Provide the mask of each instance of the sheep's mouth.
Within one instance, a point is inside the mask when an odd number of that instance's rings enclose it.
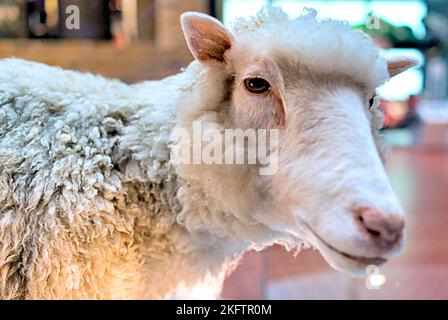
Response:
[[[387,260],[387,259],[380,257],[374,257],[374,258],[358,256],[352,255],[345,252],[339,250],[335,248],[320,238],[321,241],[330,249],[338,254],[339,254],[345,257],[356,262],[367,265],[379,265],[377,266],[384,264]]]
[[[379,265],[377,266],[384,264],[387,260],[386,258],[380,257],[366,257],[353,255],[340,250],[331,245],[315,232],[314,231],[308,224],[307,226],[310,231],[317,239],[320,243],[320,244],[325,246],[332,252],[350,260],[357,263],[365,265]]]

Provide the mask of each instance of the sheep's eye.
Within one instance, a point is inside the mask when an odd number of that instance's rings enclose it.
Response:
[[[247,90],[253,93],[263,93],[270,89],[270,84],[265,80],[262,78],[255,77],[253,78],[248,78],[244,80],[245,88],[246,86]]]
[[[372,108],[375,102],[375,95],[373,96],[369,99],[369,108]]]

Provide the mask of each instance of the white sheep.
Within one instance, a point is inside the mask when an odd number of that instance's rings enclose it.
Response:
[[[127,85],[119,81],[15,59],[0,60],[0,299],[164,298],[197,292],[193,289],[204,286],[217,297],[226,273],[234,267],[243,253],[250,248],[261,249],[276,242],[294,250],[306,242],[317,248],[334,268],[354,273],[363,271],[367,265],[382,263],[399,249],[402,243],[403,212],[389,184],[377,147],[383,144],[378,133],[382,119],[372,98],[376,88],[392,76],[414,65],[414,61],[402,57],[386,63],[369,37],[341,22],[332,20],[318,21],[312,9],[292,20],[278,8],[265,8],[249,20],[237,20],[232,33],[215,19],[200,13],[186,13],[181,16],[182,27],[189,47],[196,60],[183,72],[162,80]],[[193,133],[193,124],[197,123],[220,134],[225,129],[269,129],[278,133],[278,143],[271,141],[265,159],[277,163],[276,171],[260,175],[261,158],[254,164],[192,164],[178,159],[180,152],[189,151],[174,132]]]

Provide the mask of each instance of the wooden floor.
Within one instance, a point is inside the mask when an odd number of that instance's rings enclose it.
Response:
[[[402,253],[388,262],[380,271],[386,278],[386,283],[378,290],[369,290],[366,286],[366,277],[354,278],[332,270],[316,251],[303,251],[296,258],[279,247],[273,247],[258,253],[249,251],[235,272],[227,278],[222,298],[243,299],[448,299],[448,152],[441,149],[429,150],[415,148],[394,150],[393,156],[388,165],[388,170],[395,188],[407,212],[407,231],[408,241]]]

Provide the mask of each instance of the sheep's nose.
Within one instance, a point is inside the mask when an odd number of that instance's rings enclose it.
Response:
[[[380,246],[384,248],[389,248],[394,246],[401,238],[403,233],[404,223],[403,218],[399,215],[381,212],[381,211],[371,208],[363,208],[356,211],[359,224],[364,234],[368,235],[371,238]]]

